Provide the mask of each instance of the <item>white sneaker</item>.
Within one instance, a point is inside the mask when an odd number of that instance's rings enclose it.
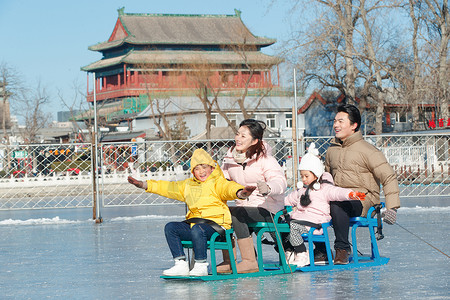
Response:
[[[171,268],[163,271],[163,275],[168,276],[188,276],[189,274],[189,265],[187,261],[183,260],[175,260],[175,265]]]
[[[208,274],[208,263],[206,262],[203,263],[195,262],[193,269],[189,272],[189,276],[207,276]]]
[[[298,266],[296,267],[302,267],[306,266],[310,264],[309,255],[308,251],[304,251],[306,252],[296,253],[295,255],[295,260],[291,263]]]
[[[293,262],[295,258],[295,253],[292,251],[287,250],[286,252],[285,250],[285,256],[288,263],[289,264],[293,264]]]

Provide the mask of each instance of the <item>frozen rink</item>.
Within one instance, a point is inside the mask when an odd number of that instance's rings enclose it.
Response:
[[[165,222],[184,219],[184,206],[180,205],[150,207],[124,207],[103,209],[103,224],[95,224],[91,219],[92,209],[33,210],[19,211],[0,211],[0,299],[196,299],[425,299],[450,299],[450,258],[434,249],[397,225],[385,225],[383,231],[385,238],[379,242],[380,252],[391,259],[386,266],[349,270],[290,274],[267,277],[205,282],[166,281],[160,278],[161,271],[174,265],[163,234]],[[398,223],[450,256],[449,234],[450,230],[450,196],[430,199],[402,199],[402,207],[398,214]],[[368,234],[365,228],[361,230],[362,234],[358,240],[363,253],[369,253]],[[265,246],[266,252],[276,254],[271,246]]]

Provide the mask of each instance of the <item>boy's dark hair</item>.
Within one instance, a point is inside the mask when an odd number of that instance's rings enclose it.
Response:
[[[337,111],[338,112],[342,112],[347,113],[351,124],[352,125],[355,123],[357,123],[357,127],[355,128],[355,132],[359,131],[361,124],[361,115],[359,110],[356,106],[349,104],[345,104],[338,106]]]
[[[266,129],[266,124],[263,122],[258,120],[250,119],[245,119],[247,120],[243,120],[240,124],[239,127],[245,126],[248,128],[253,139],[257,139],[259,141],[254,145],[249,147],[249,148],[246,153],[246,158],[251,158],[255,153],[257,159],[261,156],[266,154],[266,150],[263,143],[262,139],[263,139],[264,130]]]

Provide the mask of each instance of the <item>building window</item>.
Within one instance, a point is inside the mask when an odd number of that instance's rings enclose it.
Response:
[[[407,113],[405,112],[396,112],[395,115],[395,121],[398,123],[406,123],[407,121]]]
[[[293,121],[292,117],[292,113],[286,113],[285,116],[285,127],[288,128],[292,128],[292,121]]]
[[[227,116],[228,120],[232,123],[231,124],[236,127],[237,125],[237,115],[235,114],[227,114]]]
[[[211,114],[211,126],[217,127],[217,114]]]
[[[267,114],[266,117],[266,123],[269,128],[276,128],[276,119],[275,114]]]

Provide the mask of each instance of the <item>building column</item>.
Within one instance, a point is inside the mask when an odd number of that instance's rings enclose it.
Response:
[[[241,87],[242,85],[242,71],[239,70],[238,73],[238,87]]]
[[[158,73],[159,87],[162,87],[163,79],[162,70],[159,70]]]
[[[277,65],[277,85],[279,88],[280,84],[280,80],[279,69],[279,65]]]
[[[127,85],[127,75],[126,64],[124,64],[123,68],[124,84],[125,88]]]

